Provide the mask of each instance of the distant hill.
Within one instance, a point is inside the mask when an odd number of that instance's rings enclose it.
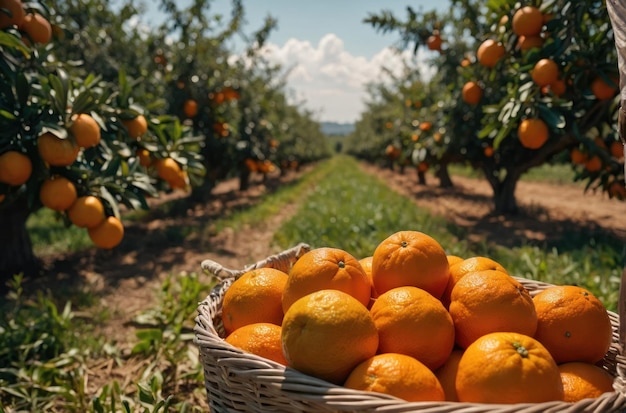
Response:
[[[322,132],[327,135],[339,135],[344,136],[349,134],[353,132],[355,127],[353,123],[348,123],[326,122],[320,122]]]

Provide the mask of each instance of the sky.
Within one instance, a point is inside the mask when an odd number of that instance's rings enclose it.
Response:
[[[367,98],[366,85],[371,82],[384,80],[381,70],[383,66],[393,73],[399,73],[403,66],[402,62],[407,61],[427,78],[429,73],[424,63],[430,52],[421,51],[414,57],[409,50],[400,55],[391,48],[400,39],[397,33],[381,34],[362,20],[370,14],[378,14],[384,10],[391,11],[400,18],[405,18],[407,4],[418,10],[429,11],[435,9],[442,11],[447,8],[448,0],[299,0],[243,0],[246,19],[245,32],[249,33],[261,27],[265,18],[270,15],[278,21],[278,27],[271,33],[263,51],[268,60],[279,64],[290,72],[287,78],[287,95],[292,103],[301,103],[314,114],[315,120],[348,123],[356,122],[365,108],[364,102]],[[212,11],[226,15],[230,13],[230,0],[214,0]],[[150,7],[148,19],[158,19],[157,11]],[[189,0],[181,0],[182,5]]]

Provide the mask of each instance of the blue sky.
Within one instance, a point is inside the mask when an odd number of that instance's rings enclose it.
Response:
[[[429,0],[413,1],[390,0],[386,1],[364,0],[243,0],[247,23],[243,30],[249,32],[260,27],[265,17],[270,15],[278,20],[278,28],[271,33],[265,52],[267,57],[292,70],[288,80],[288,87],[293,102],[300,102],[315,113],[318,120],[345,122],[355,121],[364,108],[365,90],[366,83],[381,80],[381,67],[400,70],[403,62],[409,59],[417,68],[427,57],[423,52],[414,57],[409,52],[400,57],[389,49],[399,39],[396,33],[385,34],[379,33],[362,21],[371,13],[377,14],[383,10],[388,10],[400,17],[404,17],[407,5],[426,11],[437,9],[442,11],[448,7],[448,0]],[[226,15],[230,13],[230,0],[213,0],[213,11]],[[160,18],[152,5],[147,21]],[[181,0],[182,5],[189,0]]]

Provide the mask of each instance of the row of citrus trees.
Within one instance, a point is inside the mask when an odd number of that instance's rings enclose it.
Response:
[[[374,161],[416,166],[420,174],[431,167],[442,185],[453,185],[446,168],[453,163],[464,163],[482,171],[492,187],[495,210],[502,213],[516,213],[515,187],[521,176],[532,168],[548,162],[569,162],[576,171],[576,179],[586,182],[588,189],[606,192],[610,198],[625,199],[624,172],[624,150],[617,131],[617,112],[619,107],[617,59],[613,35],[605,3],[592,1],[576,2],[566,0],[494,1],[451,0],[452,6],[448,14],[410,10],[405,21],[387,13],[370,15],[365,21],[378,30],[399,32],[404,47],[414,45],[415,49],[424,51],[436,73],[428,80],[415,70],[409,70],[390,84],[380,84],[372,88],[368,109],[361,118],[347,146],[352,154]]]
[[[130,1],[113,6],[104,0],[22,2],[18,0],[0,0],[0,228],[0,279],[7,280],[16,272],[36,273],[37,266],[25,224],[30,215],[41,208],[53,209],[66,224],[85,228],[96,247],[113,248],[122,241],[124,232],[121,209],[148,208],[147,198],[158,196],[160,192],[181,189],[191,192],[189,200],[205,200],[219,180],[240,176],[242,188],[246,186],[251,173],[283,171],[328,155],[324,137],[311,115],[288,103],[279,67],[267,63],[258,52],[276,23],[271,19],[250,36],[241,34],[244,11],[240,1],[234,1],[230,21],[210,11],[210,0],[198,1],[184,10],[174,1],[162,0],[158,5],[166,17],[160,27],[138,25],[143,12]],[[247,48],[238,58],[227,45],[235,36],[242,35]]]

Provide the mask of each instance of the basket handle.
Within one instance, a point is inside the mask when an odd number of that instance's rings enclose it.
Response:
[[[248,271],[259,268],[274,268],[288,273],[291,267],[302,255],[311,250],[310,246],[304,243],[300,243],[295,246],[279,253],[266,258],[253,264],[247,266],[242,270],[236,270],[227,268],[212,260],[208,259],[201,262],[201,267],[204,272],[212,275],[221,280],[237,277]]]

